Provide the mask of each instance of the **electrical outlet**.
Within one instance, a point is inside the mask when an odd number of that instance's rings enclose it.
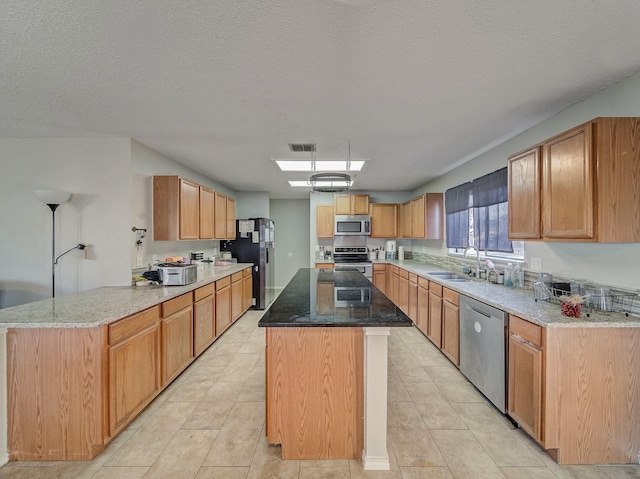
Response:
[[[141,255],[137,255],[136,260],[136,267],[142,267],[143,265],[143,256]]]
[[[542,259],[537,257],[532,257],[531,260],[531,269],[534,271],[538,271],[538,272],[542,271]]]

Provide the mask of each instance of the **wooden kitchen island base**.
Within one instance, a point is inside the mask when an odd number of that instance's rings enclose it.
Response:
[[[289,327],[285,328],[266,328],[266,373],[267,435],[269,444],[282,444],[282,459],[354,459],[362,457],[364,469],[390,469],[386,445],[387,373],[387,338],[390,328],[334,327]]]

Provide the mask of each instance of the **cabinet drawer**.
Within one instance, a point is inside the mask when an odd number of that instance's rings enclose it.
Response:
[[[330,269],[334,268],[334,263],[315,263],[315,267],[317,268],[324,269],[328,268]]]
[[[212,295],[215,291],[215,283],[212,282],[212,283],[197,289],[192,293],[194,293],[193,302],[197,302],[206,297]]]
[[[248,268],[247,268],[242,271],[243,275],[243,277],[250,276],[252,275],[252,268],[250,267]]]
[[[542,347],[542,327],[533,323],[527,321],[511,314],[509,323],[510,333],[517,335],[534,345],[538,347]]]
[[[138,332],[159,321],[160,306],[156,306],[118,321],[109,325],[108,330],[108,341],[111,346],[132,336]]]
[[[443,288],[442,291],[442,295],[444,300],[448,302],[457,306],[459,306],[459,293],[458,293],[447,288]]]
[[[430,283],[428,279],[422,277],[418,277],[418,285],[426,289],[429,289],[430,286],[429,285]]]
[[[218,291],[224,288],[229,286],[231,282],[231,278],[232,277],[228,276],[226,277],[221,279],[215,282],[215,287],[216,291]]]
[[[242,271],[232,274],[231,278],[231,282],[235,283],[236,282],[241,280],[243,275]]]
[[[417,275],[413,273],[409,273],[409,281],[412,283],[417,284],[418,282],[418,277]]]
[[[398,267],[394,265],[390,265],[389,267],[389,271],[393,274],[396,274],[397,276],[399,268]]]
[[[373,266],[373,270],[376,271],[385,271],[387,267],[387,265],[382,263],[374,263]]]
[[[187,293],[168,301],[162,303],[162,317],[166,317],[180,310],[192,305],[192,297],[191,293]]]
[[[429,291],[432,292],[438,296],[442,296],[443,287],[439,284],[432,281],[429,284]]]
[[[401,278],[408,279],[409,277],[409,272],[403,269],[399,268],[398,271],[398,273]]]

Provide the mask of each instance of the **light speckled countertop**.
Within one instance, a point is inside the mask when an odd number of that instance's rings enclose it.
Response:
[[[465,282],[448,281],[429,274],[429,272],[443,271],[442,267],[413,260],[378,260],[373,263],[392,264],[423,277],[436,282],[450,289],[498,308],[509,313],[517,315],[533,323],[546,327],[640,327],[640,318],[633,316],[628,317],[621,313],[593,311],[587,318],[584,309],[581,318],[572,318],[562,315],[559,305],[544,301],[534,301],[533,291],[507,287],[490,283],[484,280],[472,280]]]
[[[0,310],[0,328],[81,328],[101,326],[115,321],[186,293],[242,270],[253,265],[249,263],[237,263],[224,266],[205,265],[197,270],[197,282],[184,286],[162,286],[158,285],[101,287],[71,295],[38,301]]]

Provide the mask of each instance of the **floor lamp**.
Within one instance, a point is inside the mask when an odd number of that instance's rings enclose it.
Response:
[[[72,193],[56,190],[36,190],[35,194],[38,199],[49,206],[52,212],[52,259],[51,263],[52,271],[52,297],[55,297],[55,260],[56,262],[55,253],[55,211],[59,205],[68,201]]]

